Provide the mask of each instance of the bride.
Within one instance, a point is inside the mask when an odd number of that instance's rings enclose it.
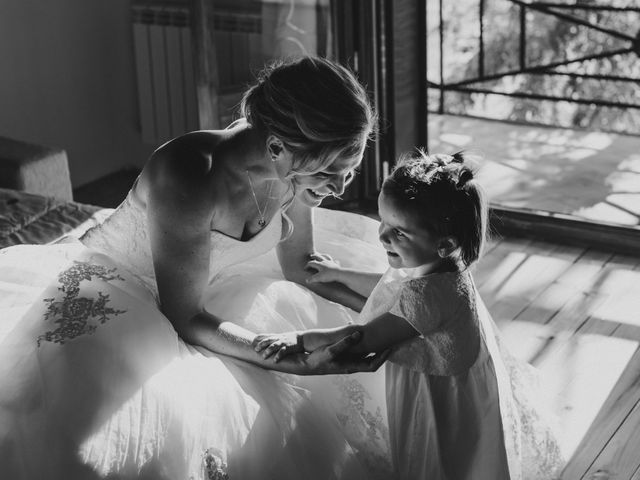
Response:
[[[245,94],[241,107],[242,118],[224,130],[190,132],[165,144],[153,153],[123,203],[101,224],[76,240],[45,246],[17,246],[0,251],[0,275],[4,294],[0,303],[0,478],[61,478],[248,479],[259,478],[387,478],[389,466],[383,379],[377,374],[298,376],[376,371],[385,355],[345,361],[339,355],[360,339],[357,329],[342,341],[311,353],[300,353],[276,363],[253,350],[254,332],[298,330],[342,325],[354,320],[354,308],[363,302],[355,293],[334,285],[308,284],[304,267],[319,246],[344,262],[366,260],[373,270],[384,271],[385,260],[375,240],[375,221],[349,214],[317,210],[315,222],[312,213],[327,195],[340,196],[354,175],[376,121],[365,92],[348,70],[327,60],[307,57],[268,68]]]

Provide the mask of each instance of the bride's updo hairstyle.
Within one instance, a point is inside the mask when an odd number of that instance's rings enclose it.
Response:
[[[365,91],[351,72],[343,66],[319,57],[304,57],[298,59],[273,63],[259,74],[256,84],[245,93],[240,107],[241,113],[251,125],[279,138],[293,155],[293,166],[289,175],[317,173],[329,166],[338,158],[359,155],[375,129],[376,116]]]
[[[474,171],[467,156],[461,152],[451,155],[440,154],[430,155],[419,149],[416,154],[401,158],[390,175],[383,183],[382,191],[397,203],[400,208],[411,213],[429,232],[439,237],[453,236],[458,242],[458,259],[467,267],[479,259],[486,239],[488,216],[488,209],[485,194],[480,184],[476,181]]]

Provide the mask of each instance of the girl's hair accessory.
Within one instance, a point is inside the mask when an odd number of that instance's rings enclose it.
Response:
[[[460,246],[459,255],[462,262],[468,266],[479,258],[486,236],[488,212],[485,198],[481,187],[475,181],[475,174],[467,155],[461,151],[452,155],[442,154],[430,155],[419,148],[415,155],[402,157],[390,175],[383,184],[382,192],[393,197],[403,208],[413,212],[417,215],[416,219],[436,235],[440,237],[453,236]]]

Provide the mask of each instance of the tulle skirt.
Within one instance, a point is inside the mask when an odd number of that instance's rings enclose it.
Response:
[[[158,309],[154,298],[137,278],[112,259],[73,241],[56,245],[11,247],[0,251],[0,478],[23,479],[147,478],[160,479],[391,478],[383,372],[345,376],[303,377],[276,373],[184,344]],[[341,325],[355,319],[355,312],[317,296],[302,287],[283,280],[274,252],[222,271],[210,284],[208,310],[259,333]],[[347,265],[363,264],[382,272],[386,266],[384,254],[375,240],[375,224],[364,217],[361,225],[353,225],[354,216],[325,213],[324,225],[316,231],[318,250],[333,255]]]
[[[0,478],[5,479],[208,479],[394,479],[390,459],[384,371],[347,375],[300,377],[270,371],[184,344],[159,310],[154,297],[141,282],[113,259],[89,249],[77,241],[43,246],[22,245],[0,250]],[[227,268],[209,282],[207,310],[259,333],[342,325],[359,319],[353,311],[317,296],[303,287],[284,280],[274,251],[247,262]],[[487,312],[486,339],[497,377],[505,445],[511,478],[526,480],[553,478],[561,461],[553,435],[535,401],[533,370],[509,356]],[[382,272],[387,269],[386,255],[377,240],[377,223],[362,216],[318,209],[316,216],[316,248],[340,261],[344,265]]]

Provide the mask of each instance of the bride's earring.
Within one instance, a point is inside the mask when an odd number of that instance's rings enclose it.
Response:
[[[269,150],[269,154],[271,158],[272,163],[273,162],[277,161],[277,160],[279,156],[282,151],[282,146],[278,145],[279,144],[271,143],[268,148]]]

